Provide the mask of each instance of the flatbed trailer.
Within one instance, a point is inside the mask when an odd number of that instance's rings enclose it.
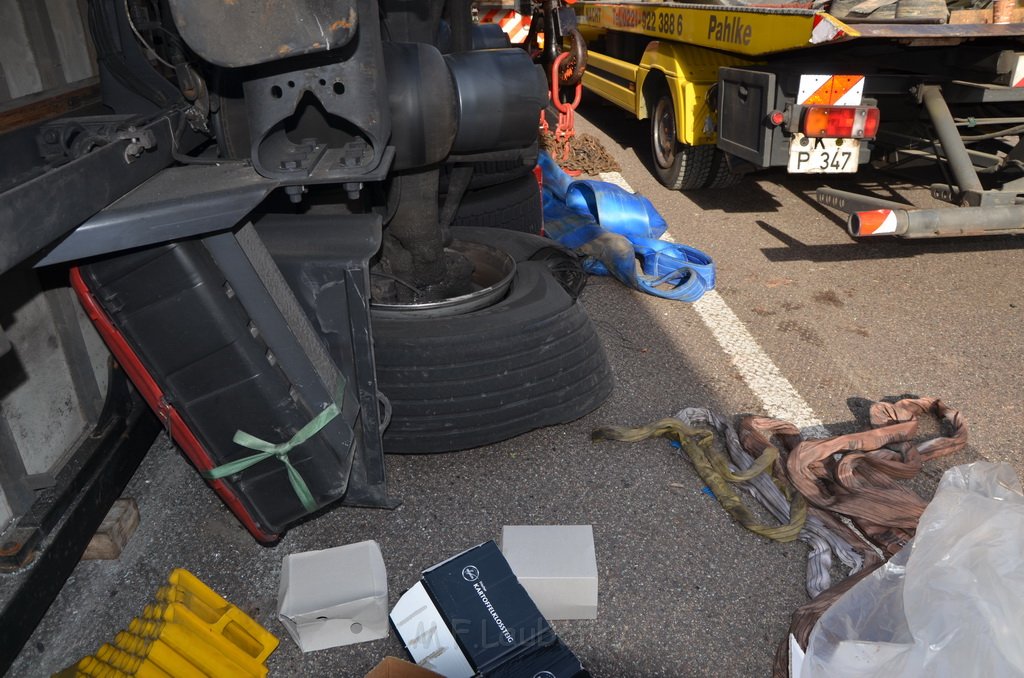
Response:
[[[833,0],[829,11],[791,6],[735,6],[665,2],[575,2],[577,24],[589,47],[583,87],[650,124],[652,164],[660,181],[671,189],[691,190],[731,186],[750,170],[785,166],[790,173],[851,174],[869,162],[887,167],[938,161],[946,181],[931,185],[932,196],[962,209],[922,209],[885,199],[822,188],[816,196],[821,203],[848,213],[848,230],[855,236],[933,237],[1013,232],[1024,228],[1024,148],[1016,143],[1024,128],[1024,16],[1019,9],[1004,11],[1010,23],[992,23],[993,12],[952,13],[952,22],[943,0]]]

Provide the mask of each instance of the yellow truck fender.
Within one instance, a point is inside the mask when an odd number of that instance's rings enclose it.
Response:
[[[714,144],[716,140],[716,103],[710,100],[715,94],[719,68],[725,66],[744,66],[755,62],[734,55],[670,41],[652,41],[647,47],[641,59],[636,78],[636,112],[639,119],[649,118],[648,101],[652,103],[659,88],[666,87],[672,96],[676,118],[677,136],[680,142],[692,145]]]

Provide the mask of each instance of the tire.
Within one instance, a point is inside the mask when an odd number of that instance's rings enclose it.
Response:
[[[676,115],[671,95],[666,91],[661,91],[657,97],[650,120],[650,132],[653,166],[659,181],[671,190],[693,190],[705,187],[711,175],[715,148],[711,146],[692,146],[680,143],[677,138],[676,127]]]
[[[430,453],[460,450],[498,442],[539,427],[572,421],[596,409],[611,392],[613,379],[603,348],[586,312],[556,280],[547,262],[528,259],[551,246],[544,238],[497,229],[455,229],[456,238],[483,242],[506,250],[518,260],[518,270],[507,298],[485,309],[453,317],[400,319],[374,317],[373,322],[378,388],[392,402],[392,420],[383,438],[385,452],[395,454]]]
[[[494,186],[477,190],[468,190],[464,196],[452,222],[453,227],[479,227],[502,228],[536,235],[542,233],[543,219],[540,189],[536,178],[531,174]]]
[[[733,186],[742,181],[744,175],[732,172],[728,162],[726,154],[722,150],[715,148],[712,169],[706,187],[710,189],[721,189]]]
[[[469,182],[469,189],[479,189],[493,186],[532,174],[535,163],[536,152],[531,155],[532,163],[525,158],[473,163],[474,171]],[[441,192],[447,192],[450,179],[451,165],[442,165],[439,186]]]

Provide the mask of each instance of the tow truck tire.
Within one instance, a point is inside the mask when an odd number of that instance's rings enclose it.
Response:
[[[721,189],[731,187],[742,181],[744,175],[739,173],[734,173],[730,167],[725,152],[715,148],[711,172],[706,187],[710,189]]]
[[[705,187],[711,176],[716,150],[713,146],[692,146],[678,142],[676,127],[676,116],[671,94],[665,90],[657,95],[650,119],[650,133],[652,153],[652,162],[656,175],[662,184],[672,190],[695,190]]]
[[[517,259],[517,272],[508,296],[490,307],[460,315],[436,318],[372,318],[378,388],[392,405],[392,418],[383,438],[385,452],[393,454],[434,453],[467,449],[501,441],[537,428],[575,420],[597,408],[611,392],[613,379],[601,342],[586,312],[556,279],[550,259],[551,240],[501,229],[452,229],[456,238],[485,243],[502,249]]]

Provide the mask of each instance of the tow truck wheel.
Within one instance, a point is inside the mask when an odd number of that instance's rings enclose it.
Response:
[[[703,188],[707,183],[711,174],[715,148],[711,146],[692,146],[678,142],[675,112],[671,94],[663,90],[658,96],[650,119],[651,125],[651,140],[653,164],[657,176],[663,185],[673,190],[692,190]]]
[[[744,175],[732,171],[725,153],[719,149],[715,148],[714,152],[713,163],[706,188],[713,189],[719,189],[731,187],[738,183],[742,180]]]
[[[434,453],[467,449],[504,440],[539,427],[572,421],[596,409],[610,394],[613,382],[609,364],[593,324],[576,298],[586,277],[576,256],[542,237],[498,228],[452,228],[452,235],[459,242],[477,244],[503,253],[515,261],[507,294],[482,308],[477,304],[440,315],[433,308],[413,313],[373,310],[374,349],[378,388],[390,401],[393,416],[383,438],[385,452],[392,454]],[[453,300],[449,312],[460,302]]]

